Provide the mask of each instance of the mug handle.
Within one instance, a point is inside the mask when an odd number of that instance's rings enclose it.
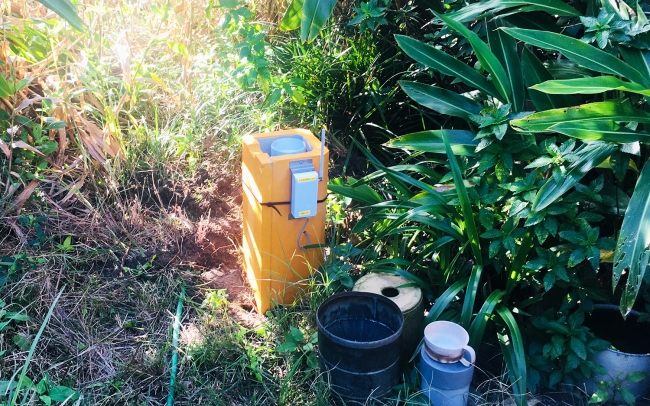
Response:
[[[476,354],[474,349],[468,345],[464,345],[463,348],[464,352],[463,356],[460,360],[461,364],[467,367],[475,363],[476,359]],[[469,355],[469,361],[467,358],[466,360],[466,355]]]

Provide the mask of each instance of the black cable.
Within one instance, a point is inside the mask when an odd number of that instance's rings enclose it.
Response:
[[[299,233],[298,234],[296,242],[298,247],[301,251],[306,251],[306,250],[305,246],[301,246],[300,244],[300,240],[302,236],[303,232],[307,240],[307,246],[310,245],[310,239],[308,234],[305,230],[306,227],[309,220],[309,217],[307,217]]]

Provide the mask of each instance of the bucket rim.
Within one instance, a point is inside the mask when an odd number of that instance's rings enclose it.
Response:
[[[350,348],[368,349],[375,348],[391,343],[400,338],[402,334],[404,325],[404,317],[402,312],[398,305],[388,298],[384,296],[368,292],[351,291],[347,292],[341,292],[333,295],[328,298],[321,304],[317,310],[316,319],[318,332],[323,334],[331,340],[344,345]],[[325,328],[321,321],[321,311],[328,304],[334,301],[346,298],[347,297],[366,297],[381,301],[391,307],[399,315],[400,321],[399,328],[392,334],[385,338],[378,340],[361,342],[345,339],[333,334]]]

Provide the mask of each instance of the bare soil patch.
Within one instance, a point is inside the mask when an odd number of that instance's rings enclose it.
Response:
[[[249,327],[255,327],[264,321],[265,317],[255,311],[253,294],[245,279],[240,252],[242,232],[242,216],[241,211],[242,195],[239,164],[236,169],[230,164],[216,164],[206,169],[199,170],[190,181],[180,185],[163,185],[159,191],[159,198],[164,207],[186,230],[174,244],[175,248],[169,252],[161,254],[157,264],[164,266],[175,266],[189,268],[200,277],[199,284],[212,289],[226,289],[230,303],[229,316]]]

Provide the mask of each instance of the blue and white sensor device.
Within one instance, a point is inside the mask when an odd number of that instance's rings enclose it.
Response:
[[[302,160],[290,162],[291,177],[291,192],[290,211],[291,217],[295,219],[312,217],[316,215],[317,211],[318,197],[318,184],[323,178],[324,156],[325,134],[324,128],[321,132],[321,146],[320,171],[316,173],[312,160]],[[298,243],[299,248],[301,243]]]
[[[317,207],[318,183],[318,173],[314,171],[312,165],[312,170],[303,172],[296,173],[292,171],[291,193],[290,211],[293,218],[307,218],[316,215]]]

